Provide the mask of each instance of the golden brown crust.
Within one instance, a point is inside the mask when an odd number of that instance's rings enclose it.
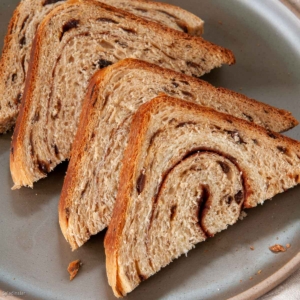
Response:
[[[142,106],[134,117],[132,125],[128,144],[132,146],[127,148],[124,153],[123,167],[122,167],[120,179],[118,195],[115,204],[111,221],[105,237],[106,269],[109,283],[113,289],[115,296],[121,297],[125,295],[118,277],[117,250],[118,251],[121,233],[125,223],[127,211],[125,211],[130,200],[130,191],[131,193],[135,166],[141,146],[143,133],[147,131],[147,124],[150,118],[149,114],[145,113],[144,106]],[[149,112],[152,111],[147,102],[146,109],[149,107]],[[130,161],[124,158],[130,158]],[[137,140],[136,137],[140,137]]]
[[[79,126],[76,135],[72,148],[71,159],[69,164],[62,191],[60,198],[59,207],[59,223],[63,234],[65,238],[70,244],[74,251],[78,246],[68,239],[67,235],[68,221],[68,210],[70,206],[70,200],[69,193],[71,193],[74,188],[74,176],[76,172],[80,154],[83,150],[84,144],[81,143],[81,137],[86,135],[86,131],[89,130],[88,126]],[[85,124],[92,109],[94,100],[97,95],[98,84],[103,76],[105,76],[107,69],[102,69],[104,70],[99,71],[98,75],[93,77],[91,80],[85,100],[84,100],[79,124]]]
[[[20,109],[12,139],[10,159],[10,168],[12,177],[14,182],[20,182],[23,186],[27,186],[32,187],[33,180],[29,174],[26,174],[26,169],[24,157],[26,157],[26,153],[23,153],[24,149],[22,146],[22,138],[24,135],[25,129],[27,125],[26,123],[27,121],[31,98],[33,90],[33,85],[30,83],[35,80],[36,74],[35,70],[37,66],[37,62],[39,57],[40,46],[39,48],[38,46],[40,42],[41,36],[38,31],[35,37],[32,47],[28,71],[26,79],[24,93],[21,102]],[[20,185],[16,185],[12,188],[15,189],[20,188]]]
[[[123,164],[120,177],[120,183],[117,197],[112,217],[105,239],[106,266],[109,283],[112,287],[116,296],[123,296],[125,293],[117,279],[118,277],[118,265],[117,261],[121,235],[123,230],[130,201],[130,195],[133,188],[133,180],[135,167],[138,161],[138,157],[144,141],[145,133],[148,129],[149,121],[152,113],[159,109],[159,105],[168,101],[168,105],[174,105],[178,109],[182,108],[194,112],[195,114],[200,113],[215,120],[220,120],[221,124],[229,120],[238,125],[238,128],[250,130],[257,134],[266,136],[271,139],[270,132],[263,128],[254,124],[249,125],[249,122],[218,112],[210,108],[200,106],[196,104],[162,95],[142,105],[133,118],[128,145],[131,145],[124,151]],[[290,138],[284,137],[276,133],[271,134],[276,137],[277,141],[287,146],[291,146],[300,156],[300,143]],[[247,202],[247,197],[245,200],[245,207],[251,207]]]

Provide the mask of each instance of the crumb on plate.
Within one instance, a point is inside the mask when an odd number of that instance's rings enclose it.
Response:
[[[273,253],[284,252],[286,251],[285,247],[279,244],[276,244],[274,245],[270,247],[269,246],[270,251],[275,252]]]
[[[77,275],[81,265],[82,265],[81,261],[80,260],[76,260],[76,261],[71,262],[68,267],[68,271],[70,275],[70,281],[72,281],[76,276]]]

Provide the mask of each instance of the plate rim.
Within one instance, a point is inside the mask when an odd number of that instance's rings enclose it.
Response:
[[[254,300],[264,295],[276,287],[298,270],[300,269],[300,250],[295,256],[277,271],[267,278],[256,285],[234,297],[228,298],[228,300]]]

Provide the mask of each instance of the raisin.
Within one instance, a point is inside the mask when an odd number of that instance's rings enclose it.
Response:
[[[15,72],[12,76],[12,82],[14,82],[17,78],[17,74]]]
[[[23,46],[26,44],[26,37],[24,36],[20,39],[19,43],[22,47]]]
[[[240,191],[234,196],[234,198],[237,204],[240,204],[244,197],[243,193],[244,192]]]
[[[267,133],[269,137],[274,138],[272,139],[277,139],[277,137],[273,132],[269,131]]]
[[[285,154],[287,152],[287,148],[281,146],[277,146],[277,149],[281,152]]]
[[[217,162],[221,167],[223,171],[225,174],[229,173],[230,169],[230,168],[226,163],[221,161],[217,161]]]
[[[137,181],[136,189],[137,189],[138,194],[141,194],[143,191],[145,186],[146,178],[145,174],[141,173]]]
[[[113,64],[113,62],[103,59],[101,59],[98,61],[98,65],[99,69],[102,69],[107,67]]]
[[[226,203],[229,205],[232,203],[233,199],[233,198],[234,197],[230,196],[226,199]]]

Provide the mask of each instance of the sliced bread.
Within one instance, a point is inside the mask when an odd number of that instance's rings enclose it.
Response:
[[[136,15],[152,21],[155,21],[168,27],[177,30],[182,31],[191,35],[198,36],[202,36],[204,29],[204,21],[195,15],[177,6],[172,5],[167,3],[162,3],[154,1],[144,0],[99,0],[99,1],[122,9]]]
[[[256,125],[219,112],[177,99],[161,96],[143,105],[134,117],[131,128],[128,146],[125,152],[120,180],[120,185],[112,219],[105,240],[106,263],[109,282],[116,296],[121,297],[130,292],[142,282],[181,255],[188,252],[198,243],[235,223],[238,219],[242,208],[253,207],[298,184],[300,180],[300,143],[296,141],[268,131]]]
[[[61,229],[66,239],[74,250],[88,240],[90,236],[104,229],[110,222],[119,182],[119,176],[124,150],[128,142],[128,135],[132,117],[140,105],[148,101],[162,93],[213,108],[256,123],[274,131],[283,131],[297,124],[296,120],[287,112],[250,99],[243,95],[221,88],[215,88],[206,82],[138,60],[126,59],[96,73],[91,81],[88,93],[85,100],[77,134],[73,147],[71,158],[62,193],[60,200],[59,217]]]
[[[71,147],[77,127],[83,101],[90,78],[98,70],[127,57],[138,58],[158,64],[164,67],[177,70],[190,75],[200,76],[214,68],[226,64],[233,64],[235,60],[232,52],[223,48],[210,43],[199,37],[194,37],[143,19],[126,12],[93,0],[73,1],[61,5],[50,12],[40,25],[35,38],[25,90],[13,138],[11,157],[11,171],[15,187],[28,186],[32,187],[34,182],[46,176],[59,163],[69,158]]]
[[[19,107],[24,90],[26,76],[29,62],[32,43],[34,37],[38,26],[45,16],[56,7],[66,1],[40,0],[23,0],[19,5],[15,11],[9,26],[2,55],[0,62],[0,133],[3,133],[11,129],[14,124],[19,111]],[[103,0],[100,1],[118,7],[150,20],[156,21],[169,27],[195,35],[200,35],[203,31],[203,21],[194,15],[178,7],[172,5],[149,1],[135,0]]]

